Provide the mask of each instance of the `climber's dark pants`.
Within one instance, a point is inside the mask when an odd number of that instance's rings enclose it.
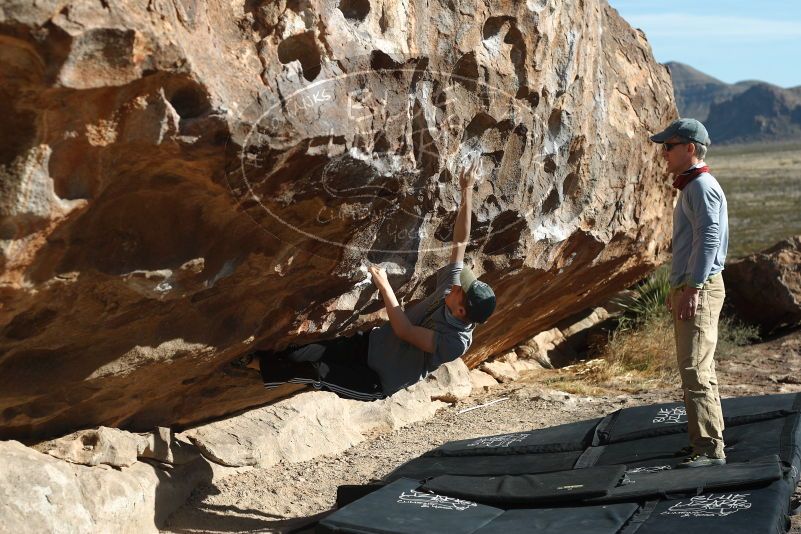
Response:
[[[288,383],[311,385],[317,389],[329,390],[342,397],[360,400],[375,400],[385,397],[382,391],[379,377],[368,365],[369,332],[361,332],[349,337],[342,337],[298,347],[291,346],[281,352],[259,351],[255,353],[260,359],[260,368],[265,387],[271,388]]]

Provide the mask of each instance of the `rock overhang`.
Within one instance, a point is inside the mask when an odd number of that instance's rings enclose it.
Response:
[[[639,279],[664,257],[672,194],[647,135],[676,116],[669,76],[653,59],[646,41],[603,2],[485,6],[473,4],[454,11],[444,3],[322,2],[208,6],[202,10],[180,1],[147,16],[121,5],[107,9],[71,6],[57,15],[34,7],[9,16],[1,28],[8,52],[0,66],[15,91],[3,173],[16,192],[3,207],[2,284],[5,304],[0,313],[0,436],[30,440],[99,424],[139,429],[204,420],[271,400],[258,384],[220,373],[226,362],[256,346],[280,346],[351,332],[382,320],[371,284],[362,284],[365,261],[386,264],[399,295],[407,302],[425,295],[435,270],[447,261],[451,228],[458,204],[453,163],[479,151],[485,175],[476,192],[473,238],[467,252],[476,272],[496,289],[500,306],[492,321],[478,330],[467,363],[477,364]],[[25,214],[37,205],[35,221]]]

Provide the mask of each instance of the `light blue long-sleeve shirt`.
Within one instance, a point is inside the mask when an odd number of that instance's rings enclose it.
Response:
[[[707,279],[723,270],[728,248],[728,218],[726,197],[719,183],[710,173],[703,173],[691,182],[680,192],[673,216],[673,250],[670,280],[671,288],[686,285],[693,287],[701,287]]]

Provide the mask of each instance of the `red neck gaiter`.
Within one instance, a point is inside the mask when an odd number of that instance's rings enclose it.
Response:
[[[682,190],[693,180],[703,173],[708,172],[710,168],[706,165],[696,168],[692,168],[676,176],[673,182],[673,187]]]

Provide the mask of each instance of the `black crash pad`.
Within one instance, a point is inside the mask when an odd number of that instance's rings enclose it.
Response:
[[[455,498],[437,495],[429,492],[419,491],[419,481],[407,479],[400,479],[344,507],[333,514],[320,521],[316,531],[323,534],[334,533],[385,533],[390,532],[400,534],[471,534],[503,514],[504,510]]]
[[[474,438],[450,442],[428,452],[425,456],[468,456],[522,454],[579,451],[584,449],[591,444],[596,428],[601,419],[594,419],[569,424],[529,431]]]
[[[494,476],[489,477],[446,475],[439,476],[427,481],[422,485],[422,489],[445,495],[455,496],[487,504],[497,503],[510,505],[529,504],[545,504],[559,502],[573,502],[589,498],[605,496],[621,482],[626,471],[625,466],[608,466],[579,470],[561,471],[552,473]]]
[[[790,499],[801,474],[801,394],[784,394],[723,400],[727,465],[700,469],[675,469],[682,458],[675,453],[688,444],[682,406],[674,403],[619,410],[605,417],[556,427],[447,443],[397,468],[381,482],[361,487],[342,487],[352,501],[318,523],[318,533],[372,533],[515,534],[525,532],[607,534],[781,534],[787,531]]]

